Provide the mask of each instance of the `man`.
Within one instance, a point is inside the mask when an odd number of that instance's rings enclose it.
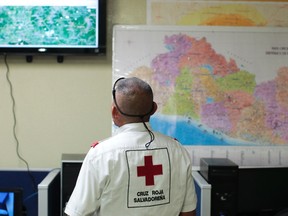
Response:
[[[153,93],[151,87],[145,82],[135,77],[133,78],[122,78],[116,81],[113,88],[113,93],[112,116],[114,124],[119,127],[116,134],[110,138],[98,143],[91,148],[84,160],[74,190],[66,207],[65,213],[71,216],[82,216],[86,215],[111,216],[117,215],[122,216],[195,216],[196,202],[196,197],[192,175],[190,158],[186,150],[175,140],[162,134],[152,131],[149,124],[150,116],[154,114],[157,109],[157,105],[153,100]]]

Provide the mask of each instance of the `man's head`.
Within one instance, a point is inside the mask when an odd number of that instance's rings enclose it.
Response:
[[[114,122],[116,126],[121,126],[127,123],[145,122],[149,121],[151,115],[153,115],[157,109],[157,105],[153,100],[153,93],[151,88],[149,84],[138,78],[133,77],[131,78],[124,78],[120,79],[114,84],[113,93],[112,116]]]

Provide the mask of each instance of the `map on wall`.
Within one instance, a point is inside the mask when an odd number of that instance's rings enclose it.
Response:
[[[166,25],[187,25],[222,26],[257,26],[261,27],[265,26],[286,27],[288,26],[288,2],[260,2],[262,1],[255,2],[239,1],[235,2],[227,1],[212,1],[166,0],[167,1],[159,0],[147,0],[147,24]]]
[[[114,34],[113,79],[115,80],[120,77],[137,76],[147,81],[153,88],[158,106],[158,110],[151,120],[151,125],[153,129],[176,138],[185,146],[243,146],[247,147],[272,146],[288,146],[288,40],[288,31],[278,28],[272,28],[232,27],[187,27],[141,26],[115,26]]]

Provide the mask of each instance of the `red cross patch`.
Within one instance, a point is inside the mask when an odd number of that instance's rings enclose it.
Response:
[[[144,156],[144,166],[138,166],[137,169],[137,176],[142,177],[140,176],[144,176],[145,178],[146,186],[155,185],[154,182],[154,176],[157,175],[162,175],[163,173],[162,169],[162,165],[161,164],[157,165],[153,165],[153,158],[150,154],[150,156]]]
[[[126,155],[128,170],[128,179],[127,204],[128,208],[142,207],[146,207],[166,204],[170,202],[170,195],[171,173],[171,169],[169,153],[167,148],[158,148],[160,149],[138,150],[130,150],[126,151]]]

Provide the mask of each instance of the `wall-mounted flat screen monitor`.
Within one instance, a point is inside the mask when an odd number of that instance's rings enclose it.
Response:
[[[17,0],[0,0],[0,54],[24,54],[28,55],[41,54],[69,55],[70,54],[84,54],[103,55],[106,51],[106,0]]]
[[[23,201],[22,200],[22,196],[23,192],[21,188],[0,188],[0,215],[15,216],[21,216],[22,214],[22,209],[23,211],[22,205]]]

